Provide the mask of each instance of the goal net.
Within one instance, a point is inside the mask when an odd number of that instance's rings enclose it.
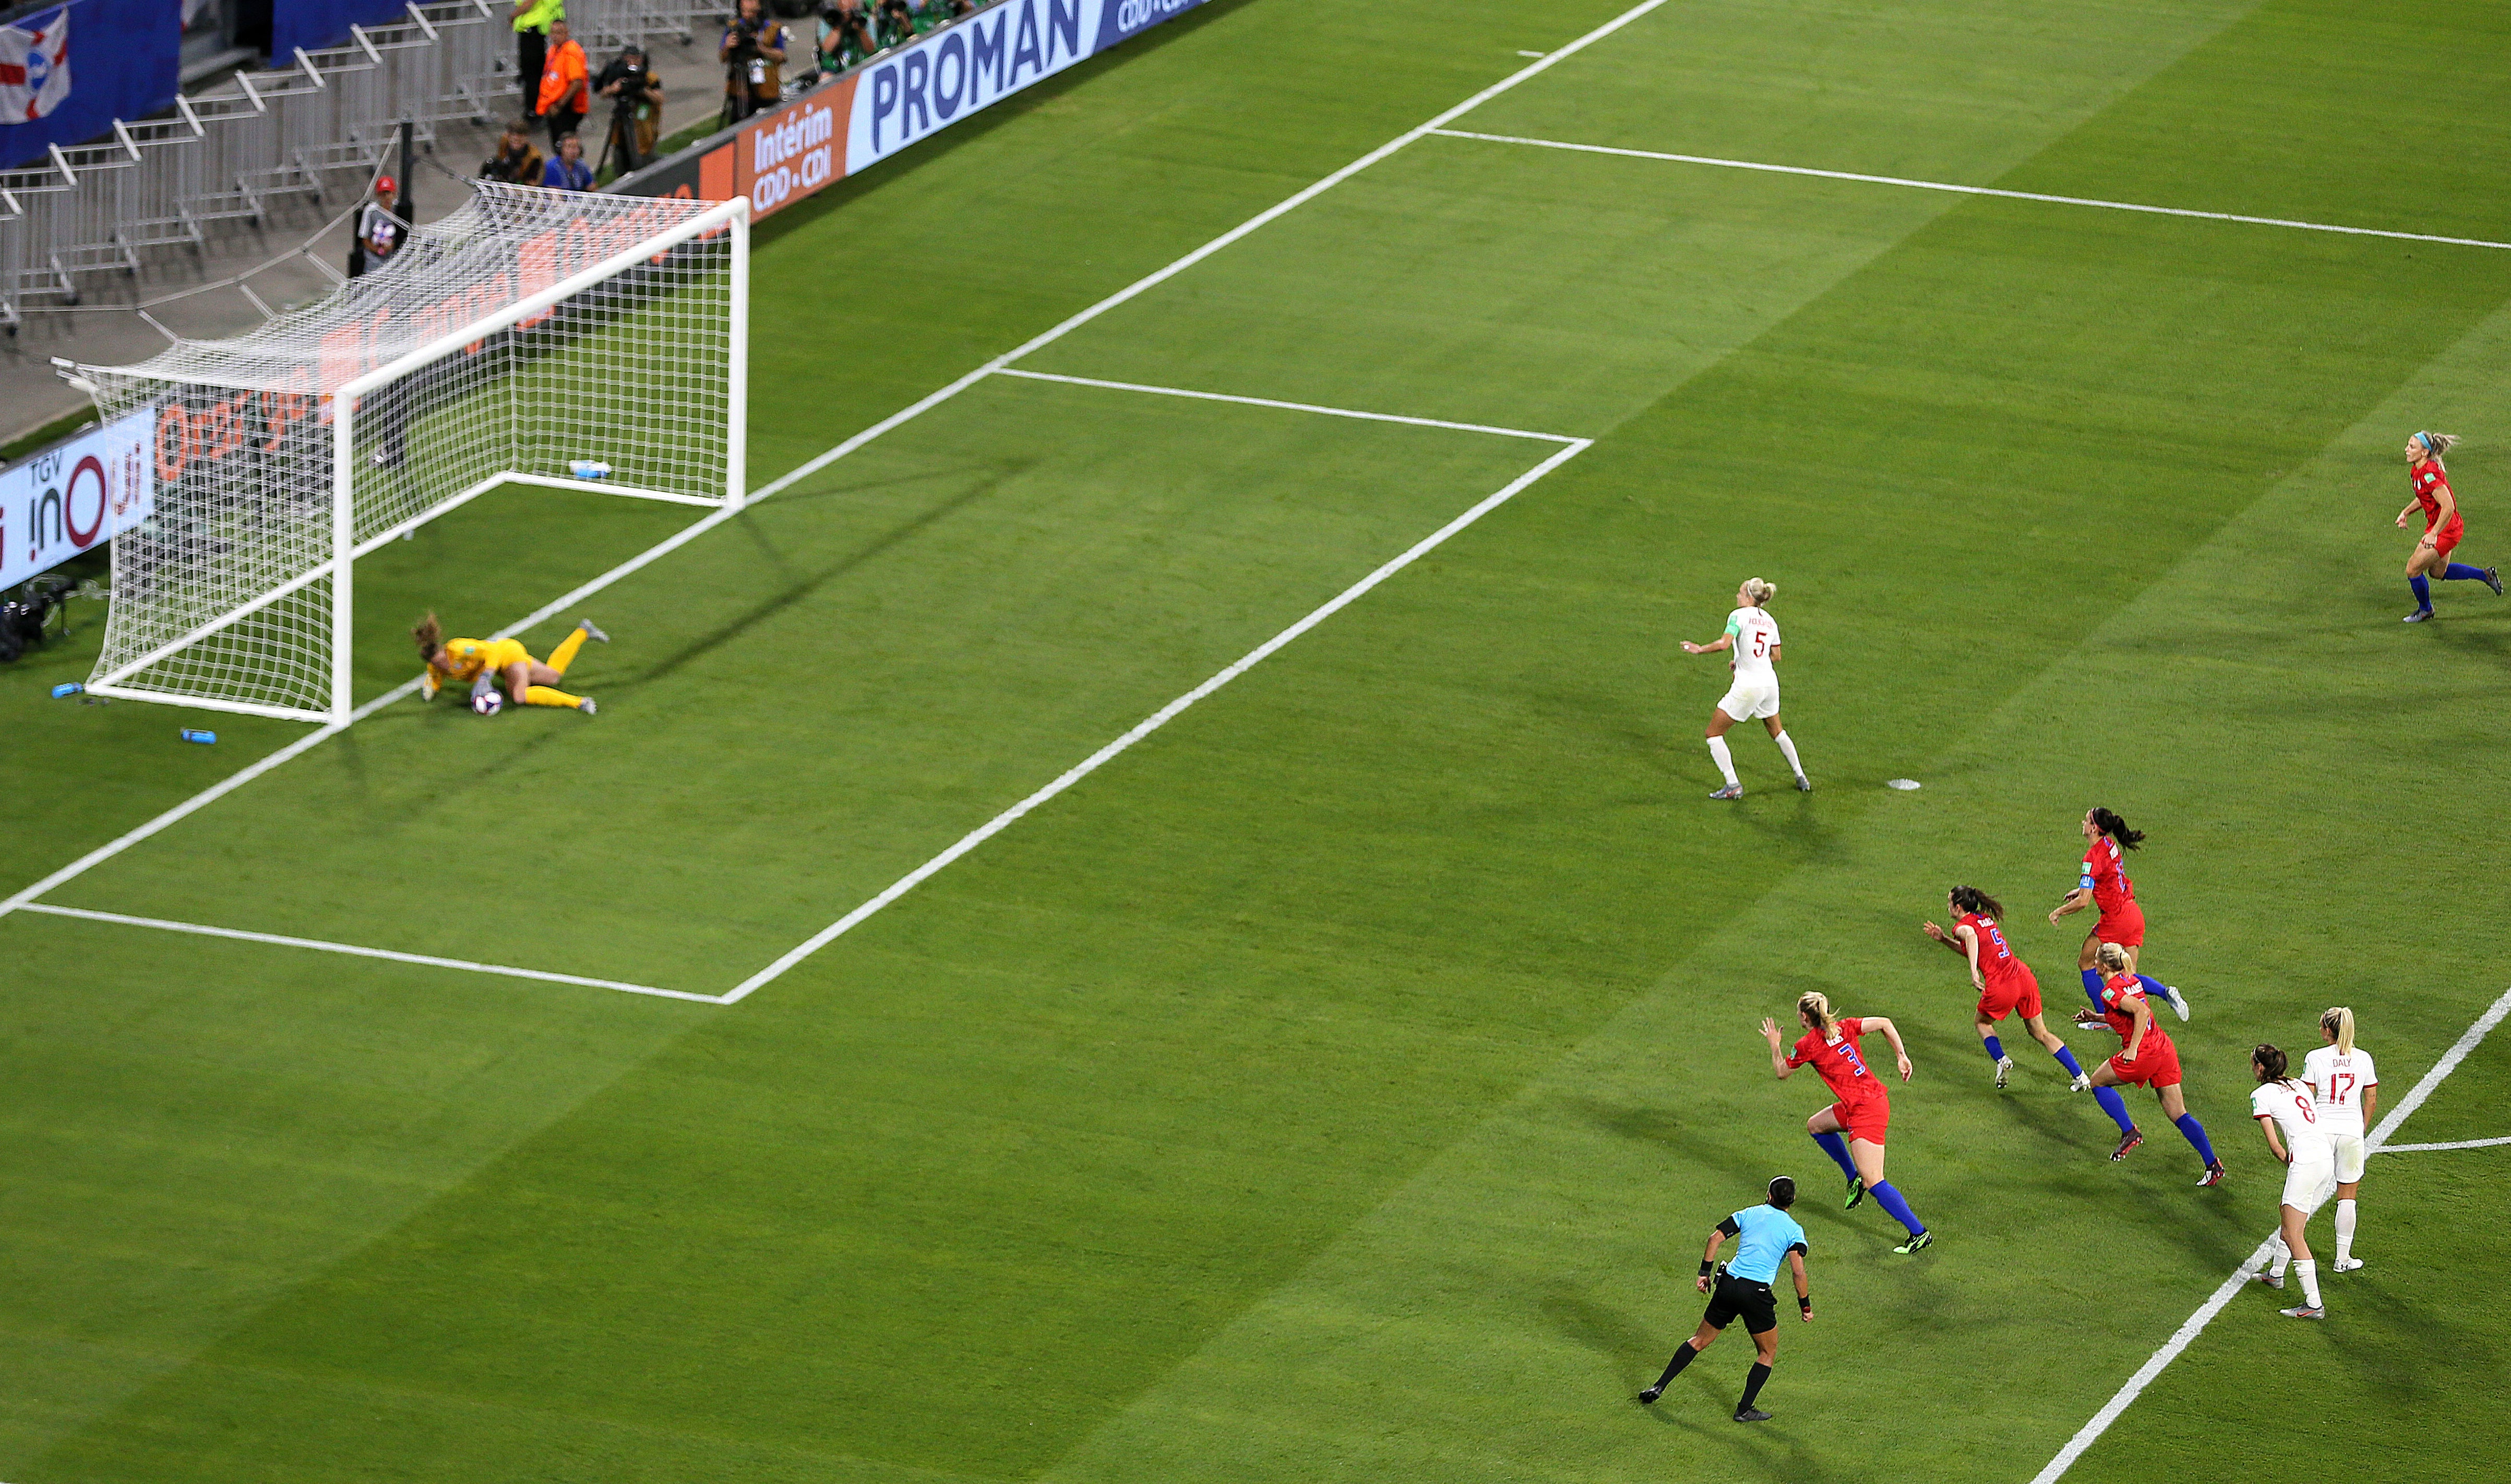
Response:
[[[567,192],[483,182],[462,210],[413,232],[387,263],[239,338],[181,342],[138,366],[71,369],[106,420],[137,432],[153,478],[153,514],[112,541],[112,605],[91,693],[337,723],[351,714],[351,633],[355,559],[486,491],[517,483],[714,506],[740,505],[743,495],[749,205]]]

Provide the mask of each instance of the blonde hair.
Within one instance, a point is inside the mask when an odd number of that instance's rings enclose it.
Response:
[[[1819,992],[1810,992],[1800,996],[1796,1006],[1800,1018],[1810,1017],[1817,1032],[1828,1032],[1835,1020],[1831,1004],[1826,995]]]
[[[2414,438],[2423,444],[2429,456],[2437,463],[2444,455],[2461,440],[2455,435],[2427,431],[2418,431]]]
[[[420,624],[414,627],[411,634],[423,663],[431,663],[443,646],[444,639],[443,630],[437,616],[431,609]]]
[[[1776,585],[1758,577],[1747,578],[1742,585],[1742,592],[1748,602],[1756,605],[1765,605],[1777,593]]]
[[[2336,1047],[2341,1056],[2350,1054],[2354,1046],[2355,1024],[2354,1012],[2347,1006],[2336,1006],[2325,1011],[2320,1022],[2322,1029],[2334,1035]]]
[[[2116,973],[2123,973],[2129,971],[2130,963],[2125,948],[2118,944],[2105,942],[2101,945],[2096,954],[2096,961],[2102,968]]]

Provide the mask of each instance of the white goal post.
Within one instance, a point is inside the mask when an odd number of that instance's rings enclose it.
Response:
[[[437,223],[415,229],[384,264],[239,338],[178,342],[148,362],[122,368],[74,367],[72,377],[142,449],[150,515],[112,541],[112,598],[104,644],[88,692],[292,720],[344,723],[352,713],[355,562],[486,491],[517,484],[738,509],[745,490],[749,203],[614,196],[481,182],[471,203]]]

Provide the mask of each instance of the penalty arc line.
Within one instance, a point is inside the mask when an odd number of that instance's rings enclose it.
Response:
[[[2050,1484],[2062,1477],[2159,1374],[2182,1353],[2249,1283],[2249,1274],[2271,1258],[2273,1239],[2264,1239],[2251,1255],[2129,1380],[2031,1480],[2031,1484]],[[2386,1140],[2511,1012],[2511,990],[2505,990],[2378,1124],[2366,1141],[2369,1152],[2390,1152]]]
[[[2143,214],[2280,227],[2291,229],[2511,252],[2511,243],[2115,201],[1831,170],[1540,138],[1441,129],[1428,132],[1446,137],[1798,176]]]
[[[2440,1152],[2497,1147],[2511,1145],[2511,1136],[2453,1142],[2385,1146],[2372,1152],[2395,1153]]]
[[[1035,351],[1157,286],[1371,166],[1662,7],[1668,0],[1646,0],[1333,173],[1164,266],[767,483],[749,497],[749,503],[769,498]],[[415,679],[354,710],[345,722],[329,722],[1,901],[0,918],[12,913],[300,755],[378,710],[417,691]],[[706,517],[632,560],[570,592],[496,637],[523,632],[562,608],[607,587],[740,513],[727,507]]]
[[[1363,596],[1592,445],[1592,440],[1578,439],[1570,443],[1278,634],[977,829],[743,982],[721,998],[733,1004],[778,978],[1024,816],[1062,793],[1185,711]]]

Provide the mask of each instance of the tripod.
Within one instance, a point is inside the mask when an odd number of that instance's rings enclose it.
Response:
[[[602,169],[611,162],[614,149],[618,156],[617,176],[624,176],[639,169],[642,163],[637,152],[636,120],[637,102],[623,98],[615,103],[600,155],[595,167],[597,179]]]

